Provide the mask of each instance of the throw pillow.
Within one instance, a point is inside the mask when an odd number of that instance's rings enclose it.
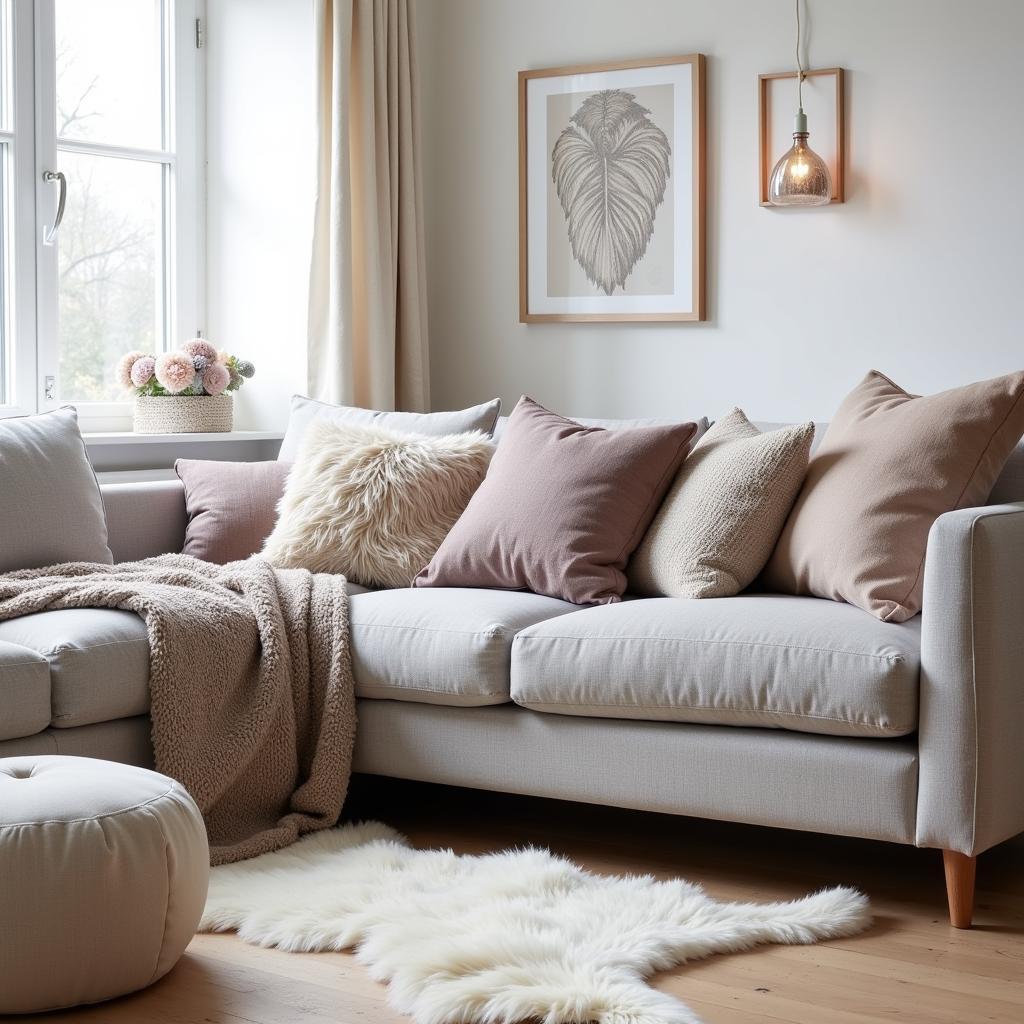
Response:
[[[278,522],[265,544],[262,555],[278,567],[301,567],[316,572],[342,573],[352,581],[368,587],[408,587],[417,571],[428,562],[484,477],[494,448],[483,432],[467,432],[442,436],[409,435],[317,419],[309,425],[280,503]]]
[[[183,553],[216,564],[245,559],[259,551],[272,531],[277,518],[277,505],[282,495],[291,464],[281,462],[264,462],[252,463],[178,459],[173,466],[184,487],[186,508],[188,518]]]
[[[1016,373],[925,397],[910,394],[876,371],[871,371],[842,403],[810,465],[803,486],[763,576],[767,587],[787,593],[809,594],[851,603],[886,621],[903,622],[921,610],[924,562],[929,531],[938,515],[985,501],[1006,459],[1024,432],[1024,373]]]
[[[583,605],[619,601],[626,586],[625,565],[647,528],[686,453],[697,426],[693,423],[619,430],[589,428],[551,412],[524,396],[512,413],[483,484],[414,585],[524,589]]]
[[[747,587],[758,576],[770,556],[806,472],[815,426],[810,422],[763,433],[753,426],[741,410],[734,409],[702,436],[682,466],[666,498],[628,566],[630,589],[640,594],[686,598],[731,597]]]
[[[69,406],[39,415],[0,419],[0,562],[0,572],[78,561],[112,564],[113,558],[107,543],[107,529],[100,489],[78,426],[76,411]]]
[[[478,431],[491,435],[499,418],[501,403],[499,398],[464,410],[430,413],[388,412],[328,404],[301,396],[293,396],[288,426],[278,455],[278,460],[290,462],[295,460],[308,426],[314,421],[324,420],[399,432],[436,436]]]
[[[678,425],[683,422],[690,422],[676,418],[643,418],[621,419],[571,417],[575,422],[587,427],[598,427],[611,430],[632,429],[639,427]],[[710,424],[706,416],[695,419],[697,429],[691,441],[691,447],[709,428]],[[493,433],[494,444],[499,444],[509,417],[505,416],[498,416]]]

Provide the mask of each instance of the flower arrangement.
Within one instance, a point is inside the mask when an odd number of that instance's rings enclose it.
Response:
[[[186,396],[217,396],[237,391],[247,379],[253,377],[255,369],[252,363],[216,349],[205,339],[197,338],[187,342],[178,350],[155,356],[137,351],[129,352],[119,360],[116,371],[117,382],[125,389],[133,391],[139,397]]]

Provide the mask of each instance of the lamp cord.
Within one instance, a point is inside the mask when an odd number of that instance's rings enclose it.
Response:
[[[798,70],[798,106],[802,110],[802,83],[804,75],[801,60],[800,50],[801,32],[800,7],[800,0],[795,0],[796,26],[796,59]]]

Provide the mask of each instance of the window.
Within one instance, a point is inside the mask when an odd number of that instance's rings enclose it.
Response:
[[[132,348],[157,354],[201,329],[201,71],[196,43],[197,0],[0,0],[0,313],[0,404],[8,415],[74,403],[87,429],[126,428],[131,410],[112,379],[117,359]]]

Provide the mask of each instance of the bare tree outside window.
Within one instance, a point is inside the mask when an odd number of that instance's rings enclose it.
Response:
[[[69,183],[66,213],[59,235],[59,290],[58,319],[60,398],[80,402],[106,402],[124,400],[113,381],[113,369],[123,352],[134,349],[154,353],[163,346],[163,163],[78,152],[67,144],[80,141],[139,146],[143,142],[157,145],[162,129],[158,104],[150,118],[146,111],[154,105],[144,96],[128,109],[115,98],[126,84],[123,65],[108,67],[98,50],[103,38],[96,30],[95,13],[89,26],[82,10],[68,0],[59,0],[57,7],[57,130],[60,167]],[[159,6],[134,2],[134,15],[148,17],[159,38]],[[120,16],[128,0],[110,0],[110,17]],[[155,61],[152,74],[159,74],[159,61]]]

